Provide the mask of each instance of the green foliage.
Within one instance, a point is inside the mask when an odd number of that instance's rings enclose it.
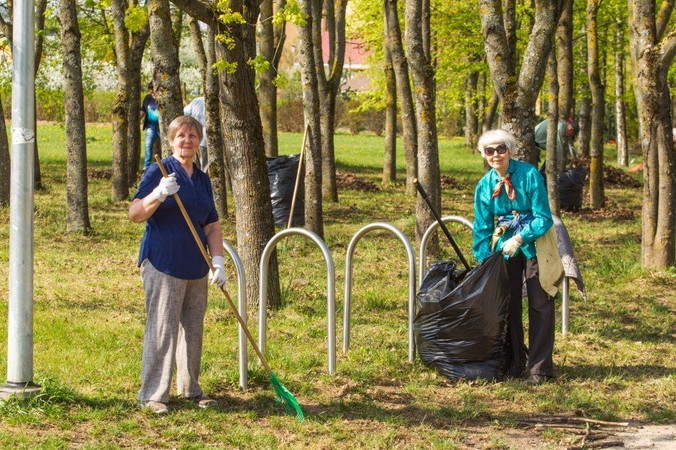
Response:
[[[290,23],[297,26],[305,26],[306,20],[298,3],[297,0],[289,0],[284,7],[278,10],[273,17],[273,24],[278,25],[284,23]]]
[[[125,25],[130,32],[135,32],[141,30],[145,26],[148,21],[148,18],[146,8],[142,7],[139,5],[131,5],[126,11],[125,21]]]
[[[232,74],[236,72],[238,66],[236,62],[228,62],[222,59],[214,63],[212,67],[215,73],[221,73]]]
[[[268,70],[270,66],[270,62],[262,55],[258,54],[254,59],[249,59],[248,63],[254,70],[257,73],[263,72]]]

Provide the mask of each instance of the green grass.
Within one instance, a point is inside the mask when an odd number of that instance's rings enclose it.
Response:
[[[352,236],[367,223],[383,221],[393,224],[413,240],[415,217],[414,201],[403,192],[404,158],[398,154],[399,184],[374,192],[341,189],[339,204],[325,204],[325,234],[336,268],[337,374],[327,374],[326,297],[326,267],[319,249],[294,236],[278,248],[284,306],[269,313],[266,357],[282,383],[298,398],[307,417],[302,424],[286,414],[276,402],[267,377],[249,350],[249,391],[238,391],[236,321],[220,294],[212,292],[206,322],[201,384],[221,405],[217,410],[199,411],[186,401],[172,398],[170,414],[160,419],[137,409],[135,399],[139,385],[144,312],[143,294],[136,259],[143,227],[127,220],[127,203],[112,202],[110,180],[91,180],[88,190],[92,232],[84,235],[65,233],[65,134],[62,126],[44,125],[38,131],[44,190],[35,193],[34,380],[44,388],[39,396],[24,402],[13,400],[0,405],[0,448],[186,448],[515,448],[506,432],[518,433],[517,420],[539,414],[577,414],[596,419],[676,423],[675,271],[654,272],[640,269],[640,191],[607,186],[606,195],[617,206],[634,212],[634,218],[614,221],[610,207],[605,215],[563,214],[590,297],[585,303],[572,286],[570,334],[562,338],[558,313],[555,358],[558,381],[547,386],[529,387],[520,382],[450,382],[419,363],[407,364],[407,257],[401,242],[384,232],[370,234],[361,239],[353,259],[351,343],[349,352],[342,354],[344,264],[346,250]],[[440,140],[441,173],[459,180],[462,187],[442,191],[443,213],[472,217],[472,191],[484,168],[478,154],[464,148],[460,140]],[[336,135],[337,170],[381,184],[382,137]],[[112,153],[110,126],[89,126],[88,157],[91,168],[109,168]],[[9,209],[1,209],[0,220],[0,318],[7,317]],[[301,134],[281,134],[281,153],[299,153]],[[0,374],[6,374],[7,322],[0,319]],[[451,231],[468,257],[472,238],[465,228],[453,225]],[[565,438],[559,432],[542,434],[543,445],[554,447]],[[223,219],[225,238],[234,243],[234,218]],[[236,296],[234,269],[228,264],[229,291]],[[258,311],[248,311],[252,332],[256,335]]]

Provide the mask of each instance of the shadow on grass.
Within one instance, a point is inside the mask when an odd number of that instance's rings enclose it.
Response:
[[[561,377],[567,381],[579,381],[583,380],[602,381],[610,378],[623,380],[634,383],[647,381],[662,378],[668,378],[676,376],[676,368],[672,368],[658,365],[640,364],[635,365],[579,365],[563,367],[560,371]]]

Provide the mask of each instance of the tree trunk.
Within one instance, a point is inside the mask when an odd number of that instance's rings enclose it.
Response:
[[[274,15],[274,0],[261,0],[261,14],[259,23],[260,33],[260,53],[268,63],[268,67],[259,74],[259,94],[260,112],[262,123],[266,157],[278,157],[277,114],[277,89],[275,82],[279,67],[279,63],[285,39],[285,23],[274,25],[272,19]],[[277,4],[277,12],[286,5],[286,0],[279,0]]]
[[[560,170],[557,152],[557,142],[559,118],[559,89],[558,78],[557,57],[555,49],[551,50],[548,65],[548,113],[547,134],[546,163],[547,187],[550,209],[555,215],[560,215],[560,204],[558,184],[558,175]]]
[[[86,137],[84,113],[84,100],[82,80],[81,51],[80,41],[81,36],[78,24],[75,0],[58,0],[58,15],[62,45],[63,65],[63,82],[66,131],[67,169],[66,204],[66,228],[68,232],[86,232],[90,227],[88,212]]]
[[[172,120],[178,116],[183,115],[182,96],[179,73],[180,65],[178,55],[178,48],[175,38],[174,30],[172,26],[171,13],[168,0],[149,0],[148,4],[151,48],[151,53],[154,65],[153,82],[160,119],[160,130],[163,156],[170,155],[171,151],[166,134],[167,127]]]
[[[143,27],[130,33],[129,69],[129,81],[128,86],[129,94],[127,142],[127,165],[128,179],[127,184],[131,187],[136,183],[140,167],[141,143],[141,129],[139,121],[140,115],[141,87],[141,67],[143,60],[143,56],[147,41],[149,37],[149,26],[146,21]],[[138,0],[134,0],[136,5]]]
[[[591,94],[589,82],[588,64],[580,64],[580,84],[578,101],[580,106],[579,109],[578,123],[580,128],[578,135],[578,144],[577,153],[578,157],[588,158],[590,154],[591,128],[592,106]],[[585,40],[580,40],[580,49],[581,61],[588,61],[588,48]],[[584,23],[580,32],[586,36],[587,27]]]
[[[655,3],[651,0],[634,0],[629,3],[630,19],[629,24],[632,61],[635,68],[634,84],[638,107],[640,132],[639,141],[642,147],[644,179],[642,218],[642,231],[641,258],[643,267],[663,269],[676,263],[676,237],[674,212],[676,205],[674,172],[676,168],[672,139],[671,114],[670,110],[671,102],[667,78],[668,70],[673,60],[676,49],[675,34],[671,33],[665,38],[661,37],[664,29],[658,17],[669,19],[671,12],[666,4],[660,14],[656,14]]]
[[[517,74],[516,51],[516,21],[514,20],[515,6],[513,1],[508,1],[504,8],[501,0],[479,0],[479,5],[487,59],[494,86],[502,105],[501,127],[512,133],[518,142],[513,157],[537,165],[539,150],[534,144],[534,125],[535,103],[544,79],[548,56],[552,47],[557,20],[556,13],[556,1],[534,0],[533,24],[528,43],[526,44],[519,72]]]
[[[37,0],[35,3],[35,32],[36,36],[35,45],[34,74],[37,75],[42,59],[42,54],[44,45],[45,25],[45,16],[47,5],[47,0]],[[35,133],[34,148],[34,183],[35,189],[43,189],[43,184],[41,174],[41,169],[39,157],[39,143],[37,127],[37,116],[34,116],[34,125],[33,129]],[[36,110],[35,105],[36,100],[34,96],[34,111]]]
[[[215,50],[214,35],[211,30],[207,30],[205,47],[199,22],[196,18],[191,18],[189,24],[193,49],[197,60],[202,79],[202,88],[205,104],[206,129],[208,156],[208,171],[212,184],[216,208],[220,217],[227,217],[227,198],[225,180],[225,162],[223,154],[222,137],[220,122],[220,110],[218,101],[219,89],[217,76],[212,69],[215,62]]]
[[[574,0],[566,0],[564,3],[558,23],[557,32],[556,46],[558,82],[559,87],[558,92],[558,105],[559,117],[566,119],[573,116],[574,96],[574,80],[573,71],[574,67],[573,60],[573,6]]]
[[[388,49],[389,45],[386,41],[384,47],[385,61],[386,61],[384,70],[386,83],[385,104],[385,139],[384,158],[382,182],[383,186],[388,186],[396,180],[396,157],[397,117],[396,80],[392,63],[391,53]]]
[[[223,134],[221,124],[221,110],[219,101],[220,91],[218,76],[211,68],[216,64],[215,34],[210,28],[207,32],[206,48],[207,66],[204,88],[207,126],[207,146],[209,153],[209,175],[212,181],[217,209],[220,217],[228,217],[227,190],[228,177],[227,162],[225,155]]]
[[[408,62],[404,50],[398,14],[397,0],[384,0],[385,13],[386,17],[387,41],[392,58],[401,113],[404,152],[406,163],[406,192],[411,195],[416,195],[416,189],[413,180],[417,178],[418,167],[417,156],[418,152],[416,116],[414,106],[409,75]]]
[[[418,179],[427,192],[431,204],[439,213],[441,210],[441,196],[440,175],[436,118],[436,97],[435,74],[430,53],[429,42],[429,10],[429,4],[423,0],[406,0],[406,42],[408,59],[411,63],[411,71],[416,94],[416,102],[418,141]],[[424,233],[434,221],[434,216],[422,196],[418,195],[416,205],[416,242],[420,243]],[[433,254],[438,251],[438,242],[434,238],[430,243],[430,250]]]
[[[618,165],[628,167],[629,153],[627,140],[626,123],[625,79],[624,81],[625,71],[625,58],[624,49],[625,45],[624,30],[624,26],[622,22],[618,22],[616,34],[615,57],[615,111],[617,158]]]
[[[465,146],[470,149],[474,149],[476,147],[478,139],[478,120],[477,101],[476,101],[478,93],[478,72],[474,70],[471,70],[466,79],[465,102]]]
[[[115,43],[115,50],[117,66],[117,94],[112,106],[113,138],[112,187],[112,196],[115,201],[123,201],[128,199],[129,193],[129,173],[127,169],[128,156],[127,151],[130,103],[129,92],[130,77],[129,70],[130,55],[129,50],[129,35],[124,21],[127,4],[126,0],[114,0],[111,4]]]
[[[312,34],[315,68],[318,86],[320,106],[321,146],[322,162],[321,166],[322,174],[321,184],[323,201],[332,202],[338,202],[338,194],[336,182],[335,149],[334,143],[336,98],[339,91],[343,71],[345,50],[345,34],[347,1],[323,0],[310,0],[313,15],[312,26]],[[329,72],[327,76],[324,68],[322,47],[322,24],[326,26],[328,38],[328,62]]]
[[[592,97],[592,126],[590,154],[591,158],[589,180],[590,206],[594,209],[603,207],[605,202],[603,180],[603,172],[604,118],[605,105],[604,92],[599,65],[599,56],[597,26],[597,15],[601,0],[588,0],[587,7],[587,34],[588,60],[589,79]]]
[[[493,128],[496,121],[495,119],[500,101],[499,97],[495,89],[492,89],[491,97],[490,98],[483,122],[483,126],[482,131],[488,131]]]
[[[256,0],[240,2],[231,1],[229,5],[233,12],[242,14],[246,24],[223,24],[217,21],[211,9],[202,3],[189,0],[171,0],[187,13],[208,25],[216,35],[225,33],[233,39],[233,47],[217,40],[215,46],[217,59],[236,67],[219,72],[220,88],[220,106],[222,110],[222,125],[225,151],[231,178],[236,219],[237,249],[246,273],[247,304],[251,307],[257,307],[258,303],[260,273],[259,269],[263,248],[275,234],[261,123],[255,89],[255,75],[248,63],[251,49],[255,47],[255,35],[244,30],[257,16],[258,9]],[[272,308],[281,305],[277,259],[274,254],[270,261],[268,285],[268,303]]]
[[[314,57],[312,33],[312,23],[315,19],[312,15],[310,0],[302,0],[300,3],[302,12],[306,19],[306,24],[298,27],[301,73],[301,77],[303,89],[303,101],[304,121],[308,131],[307,145],[305,153],[305,224],[306,228],[323,238],[322,191],[321,131],[318,83]]]

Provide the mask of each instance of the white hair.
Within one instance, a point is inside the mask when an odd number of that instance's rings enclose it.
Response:
[[[516,145],[516,138],[510,133],[501,129],[495,129],[484,132],[479,138],[477,146],[478,150],[483,157],[485,157],[484,150],[485,146],[505,144],[511,154]]]

